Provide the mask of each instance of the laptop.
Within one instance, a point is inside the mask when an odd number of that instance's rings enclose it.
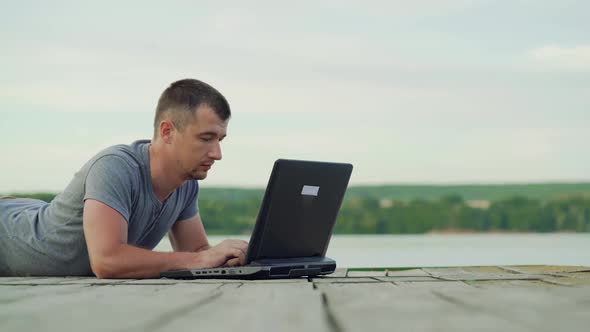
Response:
[[[335,271],[336,261],[325,256],[335,223],[353,168],[352,164],[279,159],[274,164],[249,244],[246,256],[246,265],[242,266],[180,270],[161,272],[160,277],[187,279],[212,278],[230,279],[263,279],[307,277],[330,274]]]

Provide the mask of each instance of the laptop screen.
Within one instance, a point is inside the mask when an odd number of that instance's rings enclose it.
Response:
[[[329,241],[352,171],[352,164],[288,160],[280,159],[275,162],[249,245],[247,262],[262,259],[325,256]]]

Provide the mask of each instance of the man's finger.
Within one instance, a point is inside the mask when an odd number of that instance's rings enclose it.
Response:
[[[232,247],[236,247],[241,248],[241,249],[246,250],[248,246],[248,242],[243,240],[226,240]]]
[[[244,251],[247,251],[248,246],[249,246],[248,242],[244,241],[242,241],[242,247]]]
[[[238,266],[240,262],[239,259],[240,258],[233,258],[229,260],[228,260],[225,265],[230,266],[228,267]]]

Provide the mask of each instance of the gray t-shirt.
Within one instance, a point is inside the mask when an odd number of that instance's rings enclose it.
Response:
[[[86,199],[93,199],[102,202],[119,212],[128,223],[128,244],[149,249],[153,249],[165,235],[176,221],[189,219],[197,214],[198,181],[194,180],[186,182],[169,196],[162,204],[153,192],[150,172],[149,155],[150,140],[141,140],[128,145],[116,145],[103,150],[86,163],[76,174],[66,189],[49,204],[36,199],[0,199],[0,276],[53,275],[92,275],[83,230],[83,204]]]

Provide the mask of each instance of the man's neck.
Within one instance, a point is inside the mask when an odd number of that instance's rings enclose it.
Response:
[[[148,151],[149,151],[150,173],[152,184],[152,189],[158,199],[162,202],[166,200],[170,194],[184,183],[184,180],[177,178],[176,175],[165,162],[166,158],[162,157],[162,152],[157,145],[150,144]]]

